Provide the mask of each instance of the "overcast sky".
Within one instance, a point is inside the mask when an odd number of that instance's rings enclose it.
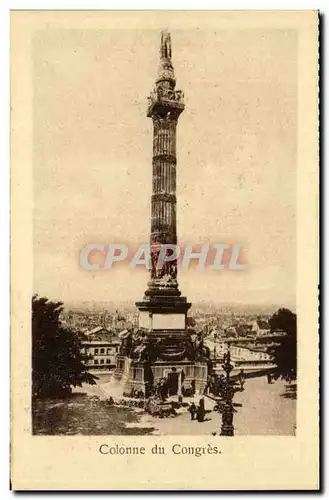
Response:
[[[186,108],[179,121],[177,139],[178,164],[177,183],[179,241],[192,243],[213,242],[238,242],[243,246],[247,271],[209,271],[201,273],[193,269],[179,274],[180,287],[190,301],[239,302],[249,304],[275,304],[293,307],[295,298],[296,214],[295,202],[297,119],[297,39],[295,31],[265,30],[196,30],[172,31],[172,49],[178,89],[185,91]],[[146,117],[147,97],[153,86],[157,71],[160,35],[158,30],[48,30],[36,31],[33,47],[34,97],[34,291],[49,298],[65,300],[141,300],[148,280],[147,271],[130,271],[124,267],[114,271],[86,271],[79,268],[79,252],[85,244],[96,242],[108,243],[113,242],[136,244],[149,241],[152,146],[152,121]]]

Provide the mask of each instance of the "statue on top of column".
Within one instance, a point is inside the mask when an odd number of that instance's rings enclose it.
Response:
[[[160,61],[157,79],[156,80],[156,86],[158,90],[160,88],[164,89],[173,90],[175,89],[176,81],[174,73],[174,70],[171,58],[172,57],[171,42],[171,37],[169,31],[161,31],[160,57]]]
[[[161,33],[160,57],[160,58],[171,59],[172,54],[171,47],[171,38],[170,34],[167,30],[163,30]]]

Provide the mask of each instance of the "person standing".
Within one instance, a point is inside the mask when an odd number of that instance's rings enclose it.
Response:
[[[191,420],[195,420],[195,417],[197,413],[197,408],[194,402],[193,401],[189,408],[189,411],[191,416]]]
[[[225,379],[223,374],[221,374],[217,382],[217,393],[216,395],[222,396],[225,386]]]
[[[161,400],[164,402],[166,399],[168,395],[168,391],[167,380],[164,378],[163,377],[160,381],[160,386],[159,391]]]
[[[241,390],[242,391],[244,390],[245,378],[245,374],[243,369],[240,370],[242,371],[240,371],[238,376],[240,384]]]
[[[209,375],[207,376],[207,380],[204,390],[204,394],[208,394],[210,390],[211,384],[211,376]]]
[[[204,422],[205,413],[205,409],[204,398],[201,398],[199,402],[199,405],[197,409],[197,418],[198,422]]]

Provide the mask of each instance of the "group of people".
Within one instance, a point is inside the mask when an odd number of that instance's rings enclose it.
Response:
[[[227,382],[224,374],[216,375],[218,374],[211,374],[208,378],[205,390],[205,394],[211,393],[216,396],[223,397],[227,388]],[[246,378],[246,376],[243,369],[241,369],[237,376],[237,381],[240,387],[240,390],[243,392]],[[231,384],[235,385],[235,378],[231,379]]]
[[[199,404],[197,407],[193,401],[191,405],[190,404],[189,411],[191,416],[191,420],[196,420],[199,422],[204,422],[206,413],[205,406],[204,398],[199,399]]]
[[[216,396],[225,397],[227,390],[227,382],[223,374],[220,375],[212,374],[208,378],[204,393],[205,394],[211,393]],[[205,406],[205,401],[203,397],[199,401],[198,405],[193,402],[190,405],[188,409],[192,421],[204,422],[206,413]],[[168,379],[162,378],[156,386],[156,394],[163,402],[168,395]],[[232,383],[232,388],[233,392],[238,390],[244,391],[246,376],[242,368],[237,375],[237,381],[240,387],[241,388],[234,388],[235,383],[233,379]],[[271,384],[273,380],[273,375],[268,372],[267,377],[268,384]],[[183,403],[183,396],[179,396],[179,402]]]
[[[207,384],[204,393],[212,392],[214,394],[218,396],[223,396],[227,383],[223,374],[219,376],[212,376],[208,377]],[[198,406],[193,402],[191,404],[188,409],[190,413],[191,420],[196,420],[199,422],[205,422],[205,413],[206,415],[204,398],[200,398]],[[246,377],[243,369],[241,369],[238,375],[238,381],[240,385],[240,390],[243,391]]]

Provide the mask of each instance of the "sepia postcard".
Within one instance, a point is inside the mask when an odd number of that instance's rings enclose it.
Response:
[[[319,20],[317,11],[11,11],[11,482],[13,490],[171,490],[319,490],[319,335],[318,331],[319,165]]]

